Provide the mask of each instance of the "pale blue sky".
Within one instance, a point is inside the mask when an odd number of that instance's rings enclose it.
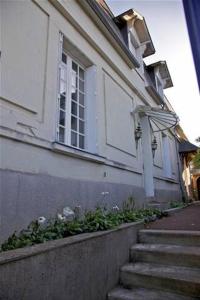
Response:
[[[157,53],[144,60],[148,64],[160,60],[166,60],[173,81],[174,87],[165,90],[166,95],[174,108],[180,119],[180,123],[188,138],[192,143],[200,134],[200,99],[196,76],[187,30],[184,13],[181,0],[142,0],[138,1],[114,0],[106,0],[107,3],[115,15],[117,15],[130,8],[134,9],[144,16]]]

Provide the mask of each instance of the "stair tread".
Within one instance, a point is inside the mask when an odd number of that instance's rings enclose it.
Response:
[[[131,248],[132,251],[137,250],[142,251],[155,252],[173,254],[182,254],[194,256],[200,256],[200,247],[190,246],[173,245],[169,244],[147,244],[141,243],[133,246]]]
[[[147,233],[151,235],[152,234],[165,235],[171,235],[188,236],[193,236],[200,237],[200,231],[178,230],[172,230],[156,229],[142,229],[138,232],[141,233]]]
[[[160,264],[146,263],[141,262],[137,262],[135,263],[131,263],[124,265],[121,269],[122,272],[136,273],[139,274],[154,277],[167,278],[195,283],[200,284],[200,268],[193,268],[178,266],[172,266]]]
[[[126,289],[122,287],[119,286],[111,291],[108,295],[108,299],[119,300],[147,300],[145,299],[152,300],[191,300],[200,299],[198,298],[189,296],[185,296],[177,294],[170,292],[159,290],[140,288]]]

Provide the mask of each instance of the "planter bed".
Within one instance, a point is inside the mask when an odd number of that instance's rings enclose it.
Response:
[[[0,299],[7,300],[27,300],[48,300],[54,299],[65,300],[104,300],[108,291],[112,289],[118,282],[120,267],[126,263],[129,259],[129,248],[137,242],[137,231],[144,227],[143,222],[137,222],[120,225],[117,229],[90,233],[86,233],[74,236],[52,241],[41,244],[0,253]]]

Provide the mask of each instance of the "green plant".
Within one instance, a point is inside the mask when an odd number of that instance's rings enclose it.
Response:
[[[127,200],[123,203],[123,210],[134,210],[135,206],[135,201],[133,197],[134,196],[129,196]]]
[[[75,219],[72,221],[68,221],[68,222],[57,219],[49,221],[44,227],[36,221],[34,221],[30,224],[26,230],[22,230],[17,236],[16,232],[9,237],[8,240],[3,243],[1,247],[1,251],[5,251],[24,247],[45,242],[78,234],[89,232],[93,232],[105,230],[113,229],[123,223],[128,223],[143,220],[147,222],[152,220],[151,218],[155,216],[159,218],[163,215],[159,210],[150,208],[148,209],[134,209],[134,201],[129,199],[125,206],[123,210],[115,211],[110,211],[101,208],[97,208],[93,211],[87,211],[83,220],[79,220]]]
[[[198,150],[192,161],[195,168],[200,168],[200,150]]]
[[[179,208],[180,206],[180,208],[185,206],[186,205],[182,202],[178,201],[171,201],[170,204],[170,208]]]

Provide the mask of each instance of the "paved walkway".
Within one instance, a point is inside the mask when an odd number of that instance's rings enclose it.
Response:
[[[154,229],[175,230],[183,230],[200,231],[200,204],[199,202],[195,204],[193,204],[183,209],[171,216],[165,217],[161,219],[146,225],[146,228]]]

